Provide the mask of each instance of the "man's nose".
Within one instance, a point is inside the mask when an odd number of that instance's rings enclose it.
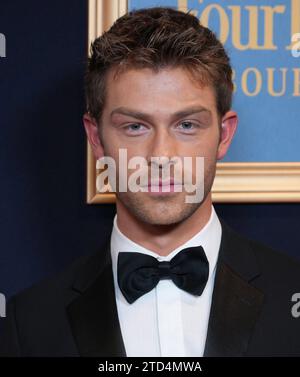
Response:
[[[177,156],[177,147],[176,140],[172,137],[167,129],[164,129],[156,131],[155,136],[152,138],[150,146],[148,150],[148,160],[150,163],[151,157],[163,157],[162,161],[165,160],[170,159],[174,156]]]

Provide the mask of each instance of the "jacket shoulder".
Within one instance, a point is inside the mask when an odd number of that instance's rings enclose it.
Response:
[[[222,228],[225,234],[227,248],[231,250],[233,259],[238,259],[241,264],[244,257],[246,261],[249,255],[253,261],[254,260],[260,275],[261,279],[265,279],[271,281],[274,285],[274,287],[280,284],[282,288],[290,286],[293,290],[298,289],[300,293],[300,257],[291,256],[288,252],[274,248],[260,241],[251,238],[237,231],[232,228],[221,219]]]
[[[36,283],[11,297],[7,303],[6,317],[1,320],[0,336],[2,340],[0,346],[0,356],[29,356],[33,354],[43,356],[50,354],[54,356],[62,354],[73,356],[77,356],[77,350],[74,346],[72,338],[66,311],[66,307],[78,296],[78,292],[73,287],[76,280],[88,279],[93,272],[96,276],[98,270],[101,271],[101,261],[104,261],[101,256],[103,249],[93,254],[89,255],[85,255],[75,259],[71,264],[57,273]],[[55,347],[47,350],[47,346],[55,343]],[[63,342],[58,340],[63,338]],[[41,345],[45,345],[44,349]]]

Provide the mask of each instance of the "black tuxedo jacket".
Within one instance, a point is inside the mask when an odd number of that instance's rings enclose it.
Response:
[[[294,304],[291,300],[293,294],[300,291],[300,263],[257,242],[248,239],[233,231],[221,218],[222,236],[204,356],[300,356],[300,318],[293,317],[291,309]],[[76,260],[69,268],[55,277],[38,284],[13,297],[7,305],[7,318],[0,318],[0,356],[127,356],[119,323],[115,298],[110,251],[110,238],[105,245],[96,254]]]

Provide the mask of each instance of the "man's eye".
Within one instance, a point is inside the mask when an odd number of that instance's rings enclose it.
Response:
[[[185,122],[182,122],[179,124],[184,126],[182,127],[181,128],[181,129],[189,131],[190,130],[192,130],[198,127],[198,125],[192,122],[188,121],[183,121]]]
[[[124,128],[130,132],[134,132],[143,130],[143,125],[138,123],[133,123],[128,125]]]

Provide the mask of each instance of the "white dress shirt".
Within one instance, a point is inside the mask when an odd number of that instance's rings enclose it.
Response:
[[[132,241],[121,232],[117,225],[117,214],[115,215],[111,238],[111,252],[116,301],[122,336],[127,356],[140,357],[196,357],[203,356],[206,339],[216,267],[221,239],[222,227],[213,206],[212,207],[211,215],[208,222],[196,235],[164,257]],[[168,261],[184,248],[195,246],[203,245],[209,264],[209,277],[205,288],[201,296],[195,296],[177,287],[172,280],[160,280],[156,287],[136,300],[133,304],[128,303],[120,290],[117,280],[117,260],[119,252],[140,252],[154,257],[161,261]]]

